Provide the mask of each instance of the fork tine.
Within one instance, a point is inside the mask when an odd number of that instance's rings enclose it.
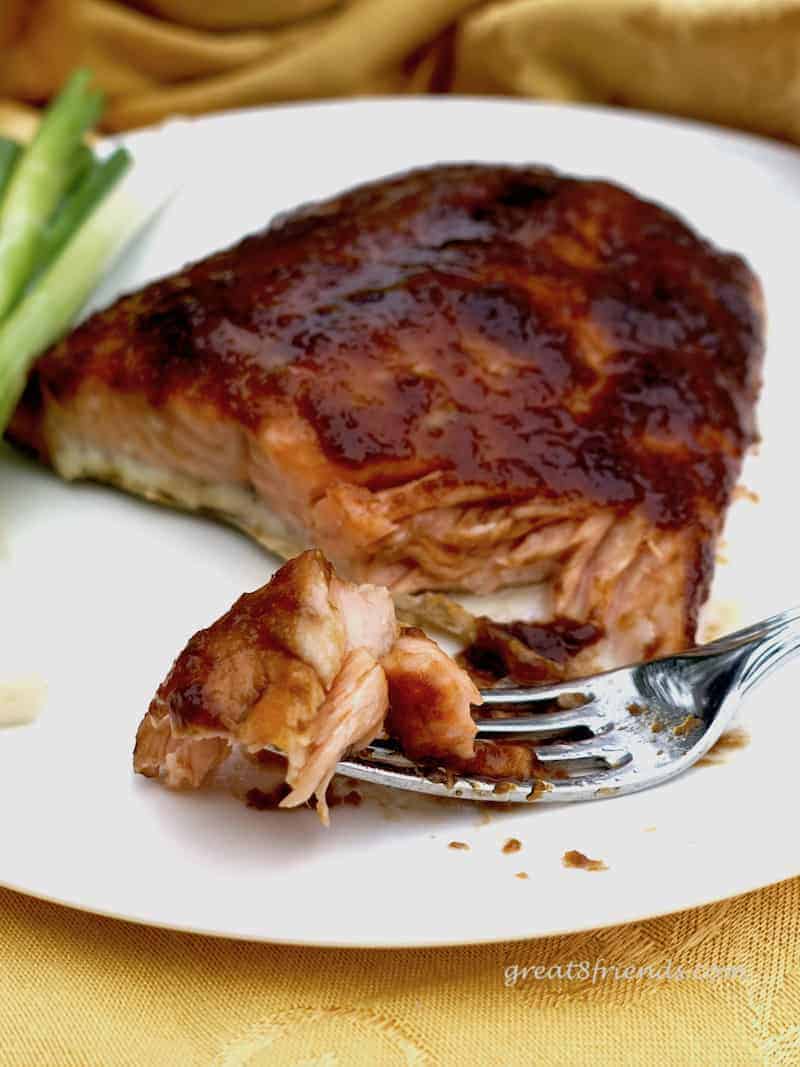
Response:
[[[631,753],[618,738],[593,737],[585,740],[534,746],[533,750],[539,762],[550,771],[558,764],[590,761],[603,764],[606,769],[614,769],[626,765],[631,759]],[[413,769],[416,765],[404,755],[397,745],[389,739],[381,739],[373,742],[357,754],[355,761],[367,764],[381,765],[398,769]]]
[[[598,733],[610,728],[611,722],[604,716],[596,705],[590,703],[572,710],[537,713],[531,716],[515,718],[489,719],[477,718],[478,738],[491,739],[501,735],[507,740],[549,735],[579,728],[586,728]]]
[[[415,765],[391,739],[377,739],[351,757],[357,762],[368,764],[379,764],[389,767],[415,769]]]
[[[513,688],[484,689],[480,691],[483,701],[481,707],[490,708],[509,708],[518,709],[556,700],[560,698],[582,698],[582,707],[594,700],[593,686],[596,682],[596,678],[591,678],[540,686]]]
[[[387,766],[375,764],[356,757],[337,764],[337,772],[355,779],[386,787],[403,789],[429,796],[453,799],[477,800],[507,804],[511,802],[527,802],[533,800],[535,781],[515,782],[502,782],[477,776],[444,778],[437,780],[425,776],[412,765],[397,765]],[[545,790],[535,795],[539,798],[549,800],[551,795]]]
[[[590,738],[585,740],[563,743],[555,743],[535,747],[534,751],[540,763],[550,771],[556,764],[590,761],[602,763],[608,769],[616,769],[624,766],[631,761],[632,755],[628,748],[617,739]]]

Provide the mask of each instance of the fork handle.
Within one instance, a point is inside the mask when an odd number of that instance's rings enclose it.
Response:
[[[787,612],[784,620],[773,627],[764,635],[752,642],[745,659],[739,681],[740,691],[746,693],[771,675],[777,668],[800,652],[800,618],[795,617],[794,612]]]

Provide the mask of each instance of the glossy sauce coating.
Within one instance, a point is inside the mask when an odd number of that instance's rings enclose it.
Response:
[[[741,258],[714,250],[672,214],[611,184],[562,177],[540,168],[447,165],[381,181],[276,220],[268,229],[97,314],[39,362],[26,402],[33,405],[41,387],[62,399],[90,376],[144,396],[154,405],[185,397],[256,430],[277,413],[294,410],[312,426],[324,453],[345,478],[376,490],[438,470],[457,484],[479,483],[497,503],[528,498],[579,499],[625,511],[640,503],[653,523],[670,528],[717,515],[727,504],[744,450],[755,438],[753,411],[760,379],[762,321],[759,285]]]
[[[475,638],[458,658],[462,666],[477,678],[480,685],[492,686],[497,680],[508,676],[521,685],[531,685],[562,680],[565,668],[578,653],[601,639],[603,632],[599,626],[564,618],[555,618],[544,624],[517,621],[510,624],[498,623],[487,617],[477,619]]]
[[[298,636],[303,625],[318,646],[335,639],[325,618],[310,617],[305,608],[316,584],[330,582],[332,568],[319,553],[307,553],[284,565],[262,588],[241,596],[230,609],[209,627],[194,634],[174,663],[151,705],[151,710],[158,715],[163,707],[180,728],[220,730],[226,725],[219,712],[223,709],[232,721],[243,721],[260,696],[273,681],[270,675],[270,657],[289,662],[293,660]],[[304,678],[296,674],[291,677],[296,695],[308,696],[309,701],[323,693],[321,685],[316,694],[303,688]]]

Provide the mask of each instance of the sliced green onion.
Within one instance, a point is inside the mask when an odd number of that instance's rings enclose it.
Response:
[[[64,178],[65,196],[78,184],[79,184],[96,163],[93,151],[86,145],[81,143],[75,148],[67,163]],[[60,210],[60,206],[56,210]]]
[[[0,320],[6,315],[25,286],[36,258],[43,229],[75,175],[70,164],[86,130],[97,121],[102,109],[103,97],[89,89],[90,73],[82,70],[75,73],[45,114],[34,139],[17,162],[0,208]]]
[[[40,242],[36,265],[29,284],[33,284],[58,255],[79,227],[113,186],[131,166],[132,157],[126,148],[118,148],[103,162],[96,161],[88,172],[63,202],[45,231]]]
[[[30,291],[0,327],[0,437],[7,425],[23,391],[30,366],[37,356],[65,333],[100,279],[129,240],[163,203],[163,199],[145,201],[143,206],[129,195],[126,182],[121,182],[100,204]]]
[[[0,138],[0,202],[2,202],[3,195],[11,177],[16,162],[21,150],[19,145],[12,140],[5,138]]]

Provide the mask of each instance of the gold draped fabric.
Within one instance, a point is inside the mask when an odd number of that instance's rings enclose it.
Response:
[[[794,140],[800,139],[800,0],[499,0],[493,3],[460,0],[198,0],[4,0],[0,8],[0,101],[0,122],[14,101],[18,108],[43,102],[76,64],[90,65],[110,99],[105,126],[114,130],[149,124],[165,117],[280,101],[369,94],[453,91],[474,94],[511,94],[562,100],[597,101],[690,116]]]

